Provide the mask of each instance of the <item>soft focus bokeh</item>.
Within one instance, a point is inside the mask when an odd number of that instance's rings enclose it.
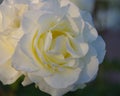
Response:
[[[87,84],[87,86],[85,89],[81,90],[80,89],[74,92],[70,92],[65,95],[66,96],[120,96],[120,0],[93,0],[95,1],[93,5],[94,5],[93,7],[92,14],[93,18],[96,28],[101,36],[102,36],[106,43],[106,49],[107,51],[104,62],[100,65],[100,68],[97,76],[95,80]],[[0,81],[0,96],[49,96],[49,95],[40,91],[34,84],[24,87],[21,85],[22,79],[23,81],[24,76],[23,76],[13,84],[11,85],[3,85]],[[0,0],[1,3],[3,1],[1,0]],[[90,0],[86,0],[88,1]],[[77,5],[79,5],[78,3]],[[87,5],[86,3],[85,5]]]

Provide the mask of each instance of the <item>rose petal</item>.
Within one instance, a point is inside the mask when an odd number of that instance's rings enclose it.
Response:
[[[82,19],[86,22],[87,22],[93,26],[94,26],[92,17],[90,13],[86,11],[81,11],[83,10],[80,11]]]
[[[80,16],[79,8],[77,7],[72,3],[68,0],[60,0],[61,2],[60,1],[61,6],[68,6],[69,4],[69,8],[68,13],[69,13],[71,17],[76,17]]]
[[[83,31],[83,35],[86,42],[92,42],[97,39],[98,35],[98,34],[95,28],[89,24],[90,23],[85,22],[84,30]]]
[[[84,61],[83,61],[85,65],[82,71],[81,72],[79,79],[77,82],[77,83],[81,84],[86,83],[92,80],[93,77],[94,79],[94,75],[95,77],[98,70],[99,62],[97,58],[97,54],[95,50],[92,46],[90,46],[88,54],[84,59]]]
[[[66,47],[67,47],[67,51],[72,55],[73,59],[75,57],[75,58],[80,58],[86,55],[87,54],[89,47],[87,43],[83,43],[79,41],[75,41],[73,42],[73,39],[72,42],[70,40],[67,40]],[[71,43],[70,42],[71,42]],[[73,44],[72,44],[73,43]]]
[[[105,43],[103,39],[99,36],[98,37],[95,41],[94,41],[92,45],[94,46],[97,52],[97,57],[99,61],[99,63],[102,63],[103,60],[106,52],[105,49]]]
[[[44,50],[47,51],[50,47],[52,40],[52,36],[51,32],[49,32],[46,37],[45,42]]]
[[[42,80],[42,77],[34,75],[35,74],[30,73],[29,76],[29,78],[33,81],[39,86],[40,90],[41,90],[50,94],[53,96],[61,96],[71,90],[72,90],[74,86],[70,86],[66,88],[58,89],[59,88],[54,88],[48,85],[44,80],[43,78]]]
[[[48,77],[45,77],[44,79],[48,85],[49,85],[54,88],[66,88],[71,85],[75,83],[77,80],[81,71],[80,68],[75,69],[73,70],[74,69],[69,69],[62,73],[63,72],[59,73],[55,73],[55,74]]]
[[[3,54],[1,55],[0,56],[0,64],[4,64],[12,55],[14,52],[14,46],[11,45],[11,42],[8,42],[8,41],[5,36],[2,36],[1,34],[0,39],[0,54]]]
[[[32,60],[23,53],[25,52],[21,51],[21,49],[19,47],[18,45],[12,59],[12,65],[15,69],[20,70],[27,72],[30,72],[35,71],[39,69],[38,66],[36,66]]]
[[[20,76],[21,74],[13,68],[11,66],[11,60],[8,61],[4,64],[0,65],[0,79],[3,83],[4,84],[11,84],[15,82]]]
[[[32,83],[33,83],[26,74],[24,80],[22,83],[23,86],[26,86]]]

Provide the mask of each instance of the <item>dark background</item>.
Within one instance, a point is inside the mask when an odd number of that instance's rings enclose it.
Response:
[[[100,66],[98,74],[95,80],[87,84],[87,87],[82,90],[80,90],[80,89],[74,92],[70,92],[65,95],[66,96],[120,96],[120,17],[120,0],[95,0],[94,9],[92,12],[92,16],[93,16],[96,28],[101,36],[102,36],[106,43],[106,48],[107,52],[103,63]],[[49,96],[49,95],[43,92],[41,92],[37,87],[36,89],[34,84],[24,87],[21,85],[22,79],[23,81],[24,76],[23,76],[13,84],[11,85],[2,85],[4,84],[0,83],[0,96]]]

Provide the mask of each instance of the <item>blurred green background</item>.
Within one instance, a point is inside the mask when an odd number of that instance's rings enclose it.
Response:
[[[103,63],[100,65],[98,74],[95,80],[87,84],[87,87],[81,90],[81,89],[78,90],[74,92],[70,92],[64,95],[67,96],[120,96],[120,0],[93,0],[94,2],[93,10],[92,11],[92,15],[94,19],[95,25],[100,35],[102,35],[102,36],[106,43],[106,48],[107,52]],[[43,92],[42,92],[37,88],[36,88],[34,84],[24,87],[21,84],[21,83],[24,78],[24,76],[23,76],[13,84],[11,85],[3,85],[0,81],[0,96],[51,96],[47,94]],[[90,0],[86,0],[88,1]],[[0,0],[1,1],[3,0]]]

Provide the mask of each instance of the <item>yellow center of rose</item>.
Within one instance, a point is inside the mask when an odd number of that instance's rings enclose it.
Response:
[[[77,48],[76,47],[71,38],[73,37],[71,35],[70,37],[70,32],[67,32],[67,31],[69,27],[66,27],[62,32],[60,29],[60,31],[56,29],[57,28],[47,31],[48,32],[39,33],[39,31],[36,31],[36,33],[33,38],[32,43],[32,51],[38,63],[51,71],[54,72],[63,70],[65,68],[74,68],[73,66],[68,64],[69,60],[71,62],[72,60],[70,59],[73,59],[71,54],[67,49],[67,44],[68,42],[71,47],[71,49],[75,50],[75,52]],[[74,62],[73,63],[74,65]]]
[[[78,42],[75,41],[75,39],[77,36],[71,27],[68,21],[69,20],[64,20],[59,23],[49,23],[50,26],[47,31],[43,32],[36,31],[33,37],[32,42],[32,53],[33,53],[35,58],[37,61],[41,66],[46,68],[52,72],[58,72],[63,70],[67,68],[74,69],[72,68],[76,68],[78,63],[77,63],[80,56],[78,55],[80,54],[79,50],[79,46]]]

